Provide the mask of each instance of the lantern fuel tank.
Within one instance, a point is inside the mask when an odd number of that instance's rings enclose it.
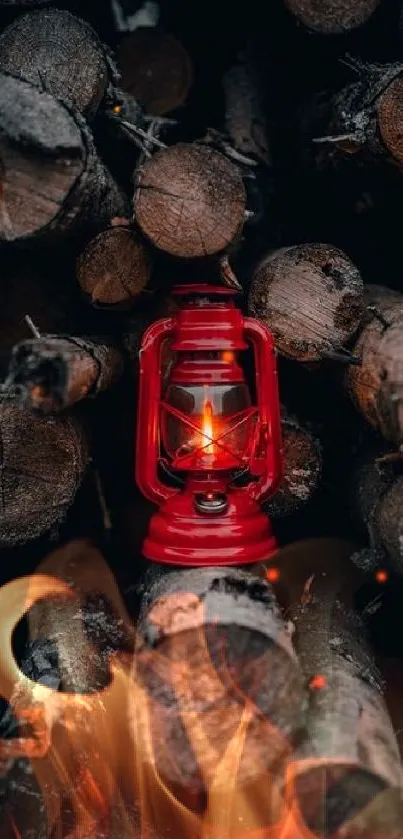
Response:
[[[173,292],[182,305],[174,316],[154,323],[145,333],[140,350],[140,375],[136,457],[136,481],[143,494],[160,507],[152,519],[142,552],[148,559],[163,563],[192,566],[245,564],[265,560],[277,549],[269,518],[260,510],[260,503],[276,490],[281,477],[281,429],[275,348],[271,332],[256,320],[244,317],[235,304],[233,290],[214,286],[178,286]],[[167,348],[172,360],[167,378],[162,375],[162,354]],[[253,367],[252,388],[248,386],[245,361]]]

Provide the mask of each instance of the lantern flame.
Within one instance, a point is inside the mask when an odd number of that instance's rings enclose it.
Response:
[[[202,424],[203,444],[207,440],[211,441],[214,439],[213,418],[213,407],[210,399],[206,398],[204,403],[202,420]],[[210,442],[207,446],[203,446],[205,453],[211,455],[215,453],[215,449],[214,442]]]

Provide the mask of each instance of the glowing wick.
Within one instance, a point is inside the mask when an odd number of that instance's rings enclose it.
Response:
[[[266,577],[269,582],[274,583],[278,582],[278,581],[280,577],[280,572],[278,568],[274,567],[268,569],[266,573]]]
[[[202,433],[204,438],[209,440],[213,440],[213,409],[211,401],[206,400],[204,404],[203,416],[202,423]],[[203,448],[206,454],[214,454],[214,443],[212,442]]]

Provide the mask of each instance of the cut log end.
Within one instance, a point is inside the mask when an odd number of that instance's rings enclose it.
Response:
[[[156,115],[164,115],[184,104],[192,82],[192,66],[188,53],[179,41],[171,35],[151,28],[140,28],[122,40],[117,55],[117,59],[122,75],[121,85],[123,89],[129,93],[143,105],[148,113]]]
[[[61,99],[70,101],[74,107],[88,115],[96,110],[104,95],[108,81],[108,60],[103,46],[94,30],[85,22],[65,10],[53,9],[45,9],[32,12],[16,19],[0,36],[0,70],[14,74]]]
[[[363,311],[363,283],[358,270],[347,256],[337,248],[323,244],[309,244],[285,248],[268,255],[257,268],[253,277],[249,297],[249,311],[264,322],[272,330],[279,350],[283,355],[301,361],[319,361],[329,350],[341,348],[351,339],[357,330]]]
[[[139,173],[135,199],[135,217],[143,232],[156,247],[172,255],[184,258],[202,257],[222,252],[236,239],[243,226],[246,199],[244,186],[238,169],[220,153],[206,146],[179,144],[158,153],[142,167]]]
[[[129,303],[135,299],[145,287],[150,277],[152,264],[151,255],[138,234],[132,230],[122,226],[112,228],[101,233],[89,243],[79,258],[77,265],[77,275],[79,283],[82,289],[94,305],[100,305],[111,306]]]
[[[389,153],[399,164],[403,164],[403,134],[402,130],[403,120],[403,75],[399,75],[388,86],[379,99],[377,105],[378,120],[379,130],[383,141]]]
[[[2,450],[0,528],[0,544],[3,548],[16,546],[41,536],[63,521],[73,501],[88,462],[88,449],[82,428],[73,417],[41,418],[23,409],[12,400],[3,398],[0,406]]]
[[[309,29],[322,34],[342,34],[358,27],[365,23],[371,16],[379,5],[380,0],[322,0],[318,2],[314,0],[285,0],[287,6],[297,19]]]

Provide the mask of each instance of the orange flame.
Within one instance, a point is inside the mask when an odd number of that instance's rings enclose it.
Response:
[[[214,442],[212,442],[205,446],[206,440],[214,440],[213,415],[213,406],[211,401],[208,397],[208,387],[205,388],[206,396],[203,407],[202,424],[203,444],[204,452],[207,454],[214,454],[215,450]]]
[[[124,627],[129,643],[135,637],[114,579],[99,552],[87,542],[76,542],[53,553],[40,567],[41,574],[16,580],[0,589],[0,650],[0,692],[10,703],[17,718],[30,723],[33,736],[0,742],[0,760],[20,756],[29,757],[46,805],[48,838],[55,839],[198,839],[316,839],[301,818],[292,800],[293,768],[289,743],[280,743],[276,768],[268,769],[265,761],[266,745],[282,738],[248,698],[231,697],[213,665],[202,626],[204,603],[194,594],[183,595],[201,619],[200,626],[190,637],[183,622],[183,604],[172,595],[156,602],[148,615],[157,628],[168,615],[179,622],[169,640],[169,656],[144,644],[138,635],[135,650],[110,656],[108,684],[92,693],[61,693],[29,680],[19,669],[12,651],[12,634],[19,620],[35,605],[29,617],[30,637],[38,639],[44,633],[56,638],[59,656],[66,668],[87,667],[88,671],[99,655],[89,642],[79,615],[79,606],[90,592],[103,593]],[[170,780],[169,768],[177,759],[175,744],[167,741],[164,728],[164,708],[145,684],[144,674],[152,674],[173,693],[174,705],[165,713],[177,713],[198,767],[204,791],[203,795],[187,793]],[[12,814],[10,821],[15,838],[25,835],[20,812]],[[248,759],[256,769],[248,785],[241,780],[242,767]],[[51,600],[55,595],[62,600],[62,625]],[[65,812],[69,812],[68,833],[65,826]],[[207,696],[202,713],[198,710]],[[51,567],[58,578],[49,574]]]

